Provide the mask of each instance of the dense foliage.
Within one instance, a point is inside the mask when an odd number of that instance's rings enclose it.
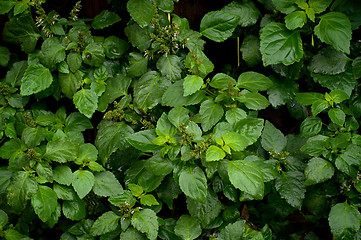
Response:
[[[0,47],[0,237],[8,240],[27,239],[46,239],[49,234],[56,239],[161,239],[168,240],[217,239],[222,240],[255,239],[361,239],[361,205],[361,137],[359,128],[361,112],[361,90],[358,80],[361,76],[361,44],[355,33],[361,24],[361,10],[356,0],[248,0],[231,2],[221,9],[204,14],[198,31],[190,29],[188,20],[172,14],[176,0],[133,0],[125,1],[107,0],[111,7],[90,20],[78,18],[81,2],[76,4],[67,17],[44,9],[42,0],[0,0],[0,14],[8,16],[2,35],[5,45]],[[205,53],[204,48],[207,42],[239,41],[239,46],[232,54],[241,56],[237,66],[224,59],[225,66],[215,66]],[[287,110],[289,122],[294,122],[296,127],[286,132],[275,122],[262,117],[263,112],[275,113],[280,109]],[[106,31],[116,25],[118,31]]]

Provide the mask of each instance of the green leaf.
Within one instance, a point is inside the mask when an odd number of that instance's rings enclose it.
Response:
[[[14,173],[12,177],[9,185],[7,189],[7,200],[9,205],[14,211],[18,213],[22,212],[25,208],[28,200],[35,194],[37,193],[38,189],[38,184],[35,178],[28,172],[23,171],[19,171],[15,173]]]
[[[203,100],[205,96],[205,91],[200,90],[193,94],[189,96],[184,97],[183,80],[179,80],[167,88],[167,89],[162,97],[162,105],[166,106],[175,107],[194,105],[197,104]]]
[[[226,155],[226,153],[220,148],[216,146],[212,145],[207,149],[206,154],[206,161],[209,162],[222,160]]]
[[[242,58],[246,63],[249,67],[253,67],[260,63],[262,61],[262,57],[260,51],[260,38],[253,35],[247,35],[243,40],[240,50],[242,53]]]
[[[329,95],[332,99],[333,102],[337,104],[343,102],[345,100],[349,99],[349,95],[343,91],[338,89],[336,89],[332,91],[329,94]]]
[[[67,132],[71,132],[76,131],[80,132],[84,131],[88,129],[92,129],[93,128],[92,124],[88,118],[87,118],[83,115],[77,112],[73,112],[66,118],[65,123],[64,131]]]
[[[218,198],[217,194],[216,194],[212,191],[208,191],[208,194],[205,203],[201,203],[192,199],[187,198],[187,208],[191,216],[196,218],[200,221],[203,228],[204,228],[214,220],[220,213],[223,207],[221,202]]]
[[[296,10],[297,9],[296,0],[272,0],[272,2],[276,9],[281,12],[285,14],[288,14]]]
[[[316,13],[320,13],[326,10],[329,5],[331,4],[332,0],[309,0],[308,5],[309,3],[310,8],[313,8],[315,12]]]
[[[180,124],[183,123],[187,123],[187,122],[189,119],[189,114],[188,116],[189,110],[181,106],[178,107],[176,107],[169,111],[168,115],[168,119],[175,127],[179,128]]]
[[[105,57],[104,50],[103,46],[99,43],[94,42],[87,45],[82,55],[83,62],[91,66],[100,67],[102,66],[105,60]]]
[[[96,147],[90,143],[86,143],[80,145],[77,157],[75,161],[78,165],[81,165],[92,161],[96,161],[98,156],[98,151]]]
[[[109,232],[114,231],[119,225],[119,219],[122,217],[117,215],[112,211],[108,211],[108,212],[103,213],[94,223],[91,228],[90,233],[94,236],[102,235]]]
[[[129,47],[129,46],[128,42],[115,36],[110,36],[105,39],[103,44],[105,53],[106,56],[111,59],[116,59],[120,58],[128,51]]]
[[[28,96],[42,91],[43,90],[47,89],[51,84],[53,82],[53,78],[49,69],[40,64],[33,64],[29,66],[28,66],[21,80],[22,83],[20,89],[20,94],[23,96]]]
[[[283,198],[292,206],[298,209],[300,209],[302,205],[302,202],[305,197],[306,188],[305,185],[305,179],[303,173],[295,171],[291,172],[289,171],[287,172],[283,172],[280,177],[276,179],[275,186],[277,190],[281,196]]]
[[[77,91],[80,87],[82,83],[82,73],[79,69],[78,71],[67,73],[61,73],[59,72],[58,78],[61,91],[65,94],[65,96],[69,98],[73,98],[73,96]]]
[[[279,106],[283,105],[288,102],[291,102],[294,98],[296,91],[298,91],[298,86],[297,82],[292,79],[293,80],[277,81],[273,81],[274,85],[267,90],[269,101],[273,107],[277,108]],[[297,103],[292,103],[295,110],[297,107]]]
[[[205,203],[204,202],[206,201],[207,193],[207,180],[203,170],[198,167],[193,168],[189,166],[189,168],[182,170],[179,177],[179,185],[181,189],[185,194],[187,196],[196,201]]]
[[[235,124],[234,128],[235,132],[239,133],[243,138],[243,140],[247,146],[248,146],[256,142],[257,140],[261,135],[263,127],[264,121],[263,119],[253,118],[245,118],[247,119],[242,119]]]
[[[260,49],[264,66],[269,66],[267,65],[282,63],[285,65],[290,65],[296,62],[300,61],[303,56],[303,51],[302,42],[299,31],[291,31],[286,28],[284,24],[272,22],[263,27],[261,31],[260,38]]]
[[[28,148],[33,148],[39,145],[45,138],[48,132],[46,128],[40,127],[33,128],[29,127],[28,127],[24,129],[22,135],[22,139],[25,144]]]
[[[132,225],[139,231],[146,234],[149,239],[154,240],[157,238],[159,225],[158,224],[156,213],[153,210],[149,209],[144,209],[140,211],[133,214],[131,221]]]
[[[57,196],[55,192],[50,188],[49,187],[40,185],[36,194],[32,196],[31,201],[31,203],[33,207],[35,212],[43,222],[45,222],[49,220],[52,214],[55,210],[57,205]]]
[[[229,224],[223,229],[219,232],[218,237],[219,240],[225,240],[242,239],[242,237],[246,230],[246,224],[245,220],[240,220],[236,222]]]
[[[248,90],[244,90],[241,94],[244,94],[239,97],[236,98],[239,102],[244,103],[247,108],[253,110],[259,110],[267,108],[270,104],[266,97],[265,97],[261,94],[257,92],[249,92]]]
[[[18,1],[5,0],[1,0],[0,3],[0,14],[5,14],[9,12],[14,6],[17,2]]]
[[[143,75],[143,74],[147,72],[148,58],[145,58],[142,54],[133,52],[129,54],[129,65],[127,68],[127,72],[132,76],[138,77]]]
[[[335,90],[338,89],[344,91],[348,95],[350,96],[352,91],[354,90],[356,83],[357,82],[353,75],[351,67],[347,67],[346,71],[342,73],[335,75],[327,75],[311,73],[311,77],[312,76],[314,81],[318,83],[322,86],[327,88],[331,90]]]
[[[12,155],[21,150],[22,144],[20,140],[18,139],[10,139],[10,140],[4,143],[0,148],[0,157],[4,159],[9,159],[13,156]]]
[[[90,192],[94,185],[95,179],[93,173],[87,170],[83,170],[79,169],[73,173],[73,178],[72,185],[80,198],[82,199],[83,198]]]
[[[45,183],[49,182],[52,183],[53,181],[53,172],[52,168],[49,163],[44,161],[45,162],[39,162],[36,166],[36,172],[38,176],[37,181],[42,184]]]
[[[54,181],[59,182],[57,183],[63,184],[69,186],[71,183],[73,179],[73,175],[71,170],[68,166],[62,165],[55,167],[53,171],[53,177]]]
[[[248,145],[248,142],[246,138],[240,134],[236,132],[228,132],[223,135],[223,139],[226,147],[227,146],[230,147],[232,150],[237,151],[241,151],[245,149]]]
[[[14,172],[3,169],[0,169],[0,178],[1,176],[0,185],[0,194],[4,193],[9,185],[10,184],[10,180],[12,176],[13,173]]]
[[[149,194],[145,194],[145,195],[140,196],[140,202],[142,205],[149,206],[159,205],[158,201],[156,199],[153,195]]]
[[[63,201],[62,208],[63,213],[65,217],[69,219],[74,221],[78,221],[85,218],[87,213],[87,211],[84,204],[82,200],[77,197],[75,200],[71,201]]]
[[[120,234],[120,240],[146,240],[146,237],[141,233],[135,229],[130,227],[125,231]]]
[[[27,62],[25,61],[19,61],[21,62],[16,62],[12,65],[10,69],[7,73],[6,75],[5,82],[6,83],[12,87],[19,87],[21,84],[21,80],[28,66]]]
[[[106,10],[104,10],[94,18],[92,23],[91,26],[95,29],[102,29],[106,27],[110,26],[120,21],[121,19],[116,13]]]
[[[140,131],[127,136],[126,139],[132,146],[144,152],[151,152],[159,150],[162,147],[152,143],[153,140],[157,137],[155,131],[153,130],[142,130],[144,131]]]
[[[112,196],[119,195],[123,193],[123,189],[122,186],[116,178],[113,173],[108,171],[106,171],[95,174],[95,180],[93,188],[94,193],[99,196],[106,197]]]
[[[78,146],[72,142],[64,138],[59,138],[59,139],[48,142],[46,146],[46,152],[44,155],[45,158],[54,161],[61,163],[70,162],[70,161],[74,161],[77,155],[78,151]]]
[[[62,45],[58,37],[51,37],[46,39],[43,43],[41,47],[41,50],[38,55],[41,64],[42,64],[46,67],[50,69],[51,69],[55,68],[56,64],[61,62],[65,60],[66,55],[65,50],[65,46]]]
[[[5,67],[7,66],[10,59],[10,52],[8,48],[0,46],[0,66]]]
[[[235,85],[236,83],[236,81],[231,77],[223,73],[217,73],[212,79],[210,83],[209,83],[211,87],[219,89],[228,89],[229,85]]]
[[[154,15],[156,11],[156,10],[152,2],[148,0],[129,0],[127,4],[127,9],[132,18],[139,24],[139,26],[143,28],[147,26],[150,22]]]
[[[294,30],[297,28],[302,28],[307,21],[307,17],[305,12],[303,11],[296,11],[289,14],[285,17],[285,20],[286,28],[290,30]]]
[[[267,77],[262,74],[256,72],[248,71],[250,72],[245,72],[241,74],[238,78],[237,85],[237,87],[244,88],[245,88],[251,91],[262,91],[266,90],[272,86],[273,82]]]
[[[170,84],[169,80],[162,78],[158,72],[154,71],[150,71],[146,73],[134,83],[134,102],[138,108],[145,112],[149,109],[154,107],[160,103],[162,96],[166,89]]]
[[[188,215],[182,215],[178,220],[174,228],[174,230],[175,234],[182,238],[184,240],[191,240],[195,239],[201,235],[202,231],[201,226],[198,220]]]
[[[173,162],[169,160],[169,159],[161,157],[160,155],[154,155],[150,158],[146,160],[145,165],[144,165],[147,170],[148,171],[155,175],[164,176],[165,176],[172,172],[174,168]]]
[[[318,157],[317,157],[310,159],[305,170],[305,174],[306,180],[305,182],[306,186],[312,185],[315,184],[326,181],[331,178],[334,174],[334,168],[332,164],[328,161]]]
[[[247,27],[256,24],[257,21],[260,14],[259,10],[257,8],[253,2],[240,2],[232,1],[231,3],[226,6],[222,8],[222,12],[225,12],[233,14],[239,18],[238,26],[239,25],[243,27]]]
[[[319,156],[325,152],[325,151],[329,151],[326,149],[328,145],[326,139],[327,141],[327,137],[321,136],[323,137],[316,136],[309,139],[303,147],[302,145],[301,151],[302,151],[310,155],[315,157]]]
[[[23,15],[25,16],[15,17],[11,18],[5,25],[3,32],[3,40],[6,42],[16,44],[21,43],[21,49],[27,53],[32,52],[36,46],[37,40],[41,35],[32,18],[30,15]]]
[[[361,57],[358,57],[354,59],[352,63],[352,68],[353,74],[355,79],[357,79],[361,78]]]
[[[78,109],[80,113],[84,114],[86,117],[91,118],[98,106],[98,99],[97,94],[93,91],[89,89],[82,89],[75,93],[73,97],[73,101],[77,109]]]
[[[143,52],[148,49],[151,43],[151,40],[149,35],[150,31],[150,28],[141,28],[138,24],[134,22],[135,23],[130,23],[125,27],[124,31],[128,39],[132,46],[137,48],[141,51]]]
[[[158,119],[156,127],[156,132],[158,136],[164,136],[173,137],[177,132],[177,130],[171,123],[168,119],[168,117],[166,113],[163,113],[161,117]]]
[[[343,53],[334,49],[335,48],[329,47],[327,47],[322,49],[317,53],[319,54],[314,55],[310,63],[309,69],[314,73],[333,75],[339,74],[346,71],[346,65],[349,60],[347,56]]]
[[[347,54],[350,54],[350,42],[352,35],[351,26],[351,22],[347,16],[340,12],[330,12],[325,14],[320,17],[321,19],[318,25],[314,29],[315,34],[321,41],[331,45],[337,50],[339,50]]]
[[[328,108],[329,107],[329,103],[325,100],[317,100],[312,104],[311,109],[312,115],[315,116],[322,112],[324,110]]]
[[[76,200],[78,197],[76,193],[72,187],[70,186],[65,186],[60,184],[54,183],[53,188],[53,189],[56,194],[58,198],[59,199],[71,201]]]
[[[354,233],[360,229],[361,215],[357,208],[351,205],[350,205],[346,202],[342,203],[339,203],[333,206],[330,211],[328,219],[331,230],[331,231],[336,239],[343,239],[343,237],[348,235],[351,237],[350,233]]]
[[[25,240],[33,240],[33,239],[26,236],[13,229],[9,228],[4,231],[5,235],[5,239],[8,240],[20,240],[18,239]]]
[[[320,100],[324,100],[324,95],[320,93],[307,92],[305,93],[296,93],[296,100],[301,104],[306,105],[310,105],[314,103],[315,101]]]
[[[305,138],[311,137],[316,135],[321,131],[322,127],[322,122],[320,118],[318,117],[308,117],[301,123],[300,130],[300,135]]]
[[[70,71],[74,73],[81,67],[82,62],[82,58],[80,54],[75,52],[71,52],[67,55],[67,59],[66,60],[68,64]]]
[[[233,186],[251,195],[257,199],[262,199],[264,195],[264,182],[263,175],[259,167],[254,163],[249,161],[241,160],[235,160],[233,161],[228,161],[228,173],[229,179]]]
[[[201,120],[201,124],[203,129],[203,131],[207,131],[211,129],[223,116],[224,112],[223,107],[219,104],[216,103],[212,100],[211,99],[204,101],[200,106],[200,110],[199,112]]]
[[[213,11],[207,13],[202,19],[200,25],[200,33],[210,39],[217,42],[221,42],[225,40],[230,37],[238,24],[240,20],[237,15],[222,11]]]
[[[266,121],[265,126],[262,133],[261,142],[262,147],[267,151],[274,151],[275,153],[279,153],[284,150],[287,144],[287,140],[286,138],[281,131],[274,127],[274,125],[268,121]]]
[[[328,115],[333,123],[337,124],[338,125],[343,126],[343,125],[345,121],[346,115],[341,109],[337,108],[333,108],[328,111]]]
[[[200,90],[203,84],[203,80],[200,76],[196,75],[187,75],[184,79],[183,85],[184,93],[183,95],[186,96],[192,95],[193,94],[199,90]]]
[[[126,190],[125,189],[121,195],[119,195],[110,197],[108,200],[110,203],[117,207],[121,204],[119,203],[124,203],[124,202],[128,204],[132,207],[137,203],[136,199],[135,199],[130,191]]]
[[[3,229],[4,229],[5,225],[8,223],[8,216],[4,211],[0,209],[0,228]]]
[[[157,62],[156,66],[160,71],[162,75],[173,82],[180,79],[182,70],[181,67],[181,58],[175,55],[162,55]]]
[[[247,114],[243,109],[237,108],[232,108],[228,110],[227,109],[225,116],[226,119],[230,124],[235,125],[239,120],[247,118]]]

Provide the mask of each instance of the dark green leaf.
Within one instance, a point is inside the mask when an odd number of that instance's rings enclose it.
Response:
[[[146,152],[152,152],[160,149],[162,147],[152,143],[152,142],[157,136],[154,130],[142,130],[144,131],[140,131],[127,136],[126,139],[131,145],[139,150]]]
[[[122,194],[123,190],[122,186],[116,178],[113,173],[108,171],[106,171],[95,174],[95,180],[93,188],[94,193],[100,196],[106,197],[111,196]]]
[[[205,227],[213,221],[220,213],[222,209],[222,205],[220,200],[218,198],[217,194],[216,194],[212,191],[208,191],[208,194],[205,203],[201,203],[192,199],[188,198],[187,201],[187,208],[191,216],[196,218],[200,221],[203,228]]]
[[[21,83],[20,93],[21,95],[26,96],[34,94],[42,91],[49,87],[53,81],[53,78],[49,69],[40,64],[33,64],[29,66],[28,66],[21,80],[22,84]]]
[[[45,222],[49,220],[52,214],[55,210],[57,205],[57,196],[55,192],[50,188],[49,187],[40,185],[36,194],[34,194],[31,198],[31,203],[33,207],[35,212],[43,222]]]
[[[12,87],[19,87],[21,84],[21,80],[28,66],[26,61],[21,61],[13,64],[10,70],[8,71],[6,75],[5,82],[6,83]]]
[[[333,206],[330,211],[328,219],[330,227],[331,227],[331,231],[336,239],[343,239],[343,235],[349,234],[349,230],[353,233],[359,230],[360,226],[361,219],[361,215],[357,208],[351,205],[350,205],[346,202],[342,203],[339,203]]]
[[[327,180],[331,178],[334,174],[334,168],[332,164],[328,161],[318,157],[317,157],[310,159],[305,170],[305,174],[306,180],[305,182],[306,186],[315,184],[326,181]]]
[[[127,4],[127,9],[133,19],[138,23],[140,27],[144,28],[145,27],[149,24],[154,15],[156,11],[154,6],[152,2],[148,0],[129,0]]]
[[[151,40],[149,36],[150,30],[147,28],[142,28],[136,23],[130,23],[124,30],[125,33],[128,39],[132,46],[137,48],[142,52],[149,48],[150,44],[151,44]]]
[[[199,202],[203,202],[203,204],[206,200],[207,194],[207,180],[205,175],[203,171],[199,167],[195,167],[195,168],[190,167],[182,171],[179,177],[179,185],[181,189],[185,194],[187,196]]]
[[[302,28],[305,23],[307,22],[307,17],[305,12],[303,11],[296,11],[289,14],[285,17],[285,20],[286,28],[290,30],[294,30],[297,28]]]
[[[5,67],[7,66],[10,59],[10,52],[8,48],[0,46],[0,66]]]
[[[41,50],[38,55],[41,64],[42,64],[46,67],[52,69],[54,68],[56,64],[61,62],[65,60],[66,55],[65,50],[65,46],[62,45],[58,37],[51,37],[51,38],[47,38],[44,42],[41,47]]]
[[[310,70],[314,73],[319,73],[323,74],[334,75],[339,74],[346,71],[346,65],[349,60],[347,56],[343,53],[339,51],[338,51],[331,47],[327,47],[322,49],[315,55],[313,57],[310,64]]]
[[[217,42],[221,42],[225,40],[231,36],[235,28],[238,24],[240,20],[239,21],[239,16],[227,12],[221,11],[213,11],[206,14],[202,19],[200,25],[200,33],[210,39]]]
[[[153,210],[149,209],[144,209],[140,211],[133,214],[131,221],[132,225],[139,231],[146,234],[147,236],[150,240],[154,240],[157,238],[159,225],[158,224],[156,213]]]
[[[180,80],[169,86],[162,97],[162,105],[173,107],[176,107],[193,105],[197,104],[203,100],[205,96],[205,92],[201,90],[189,96],[184,96],[183,84],[184,80]]]
[[[188,116],[189,110],[181,106],[178,107],[176,107],[169,111],[168,115],[168,119],[175,127],[179,128],[180,124],[183,123],[187,123],[187,122],[189,118],[189,114]]]
[[[95,179],[93,173],[87,170],[83,170],[79,169],[73,173],[73,178],[72,185],[80,198],[82,199],[83,198],[90,192],[94,185]]]
[[[274,125],[268,121],[266,121],[265,126],[262,133],[262,137],[261,143],[263,148],[267,151],[273,151],[277,153],[279,153],[285,149],[287,142],[287,140],[281,131],[274,127]]]
[[[82,54],[83,62],[91,66],[99,67],[102,66],[105,60],[105,56],[103,46],[99,43],[93,42],[95,43],[91,43],[88,45],[86,47]]]
[[[350,53],[350,41],[352,36],[351,25],[349,18],[341,12],[330,12],[325,14],[320,17],[321,19],[318,25],[314,29],[315,34],[321,41],[331,45],[336,49],[348,54]]]
[[[0,3],[0,14],[5,14],[9,12],[14,6],[17,2],[18,1],[10,0],[1,0]]]
[[[85,115],[86,117],[91,118],[93,114],[97,108],[98,98],[95,92],[89,89],[82,89],[75,93],[73,97],[73,101],[76,107],[79,111],[81,113]]]
[[[282,82],[277,81],[273,81],[274,85],[267,90],[269,101],[273,107],[277,108],[279,106],[283,105],[287,102],[291,102],[294,98],[295,93],[298,91],[298,86],[297,82],[292,79],[293,80],[286,80]],[[297,104],[295,103],[291,103],[291,105],[295,106]]]
[[[357,79],[361,78],[361,57],[358,57],[354,59],[352,63],[352,68],[355,80],[356,79]]]
[[[146,240],[146,239],[145,235],[144,235],[137,230],[133,228],[127,228],[127,230],[121,233],[120,236],[120,240]]]
[[[301,104],[306,105],[310,105],[314,103],[316,101],[320,100],[324,100],[324,95],[320,93],[307,92],[305,93],[296,93],[296,100]]]
[[[94,18],[92,23],[91,26],[95,29],[102,29],[106,27],[110,26],[120,21],[121,19],[116,13],[108,11],[109,10],[104,10]]]
[[[7,199],[8,203],[13,209],[15,211],[19,213],[23,211],[24,210],[28,200],[35,194],[37,193],[38,189],[38,184],[35,178],[28,172],[23,171],[19,171],[15,173],[14,173],[12,177],[9,185],[7,189]]]
[[[89,119],[87,118],[83,115],[77,112],[73,112],[66,118],[65,122],[65,126],[64,131],[67,132],[77,131],[81,132],[86,130],[88,129],[92,129],[93,127]]]
[[[181,77],[181,70],[182,72],[181,65],[181,58],[175,55],[162,55],[157,62],[156,66],[159,69],[163,76],[172,81],[175,81],[180,79]]]
[[[269,66],[267,65],[282,63],[285,65],[290,65],[296,62],[300,61],[303,56],[302,40],[298,31],[291,31],[286,28],[283,24],[279,23],[271,22],[264,27],[261,31],[260,39],[261,39],[260,45],[260,49],[262,56],[264,66]]]
[[[210,83],[209,83],[211,87],[219,89],[226,89],[230,86],[228,85],[235,85],[236,83],[235,79],[223,73],[217,73],[212,79]]]
[[[174,230],[175,234],[179,236],[184,240],[191,240],[195,239],[199,236],[201,235],[202,231],[201,226],[197,219],[188,215],[182,215],[178,220],[175,226]]]
[[[264,182],[263,175],[259,167],[254,163],[249,161],[241,160],[235,160],[233,161],[228,161],[228,172],[229,180],[231,181],[232,185],[241,190],[249,194],[258,199],[262,199],[264,195]]]
[[[145,167],[147,170],[148,171],[156,175],[165,176],[172,172],[174,167],[172,161],[169,160],[158,155],[153,155],[151,158],[147,159],[146,164],[145,162]]]
[[[326,10],[329,5],[331,4],[332,0],[310,0],[308,3],[310,7],[314,9],[315,13],[320,13]]]
[[[63,201],[62,208],[63,213],[65,217],[71,219],[69,220],[78,221],[82,219],[85,218],[87,211],[82,200],[77,197],[75,200],[71,201]]]
[[[264,121],[263,119],[253,118],[245,118],[247,119],[242,119],[235,124],[234,129],[237,132],[243,137],[248,146],[256,142],[257,140],[261,135],[261,134],[263,127]]]
[[[69,186],[71,183],[73,179],[73,175],[71,170],[68,166],[62,165],[54,168],[53,173],[53,179],[57,182],[61,184],[63,184]]]
[[[327,143],[327,137],[316,135],[318,136],[312,137],[309,139],[308,140],[304,146],[302,146],[301,151],[302,151],[310,155],[315,157],[319,156],[325,152],[326,151]]]
[[[322,122],[320,118],[318,117],[308,117],[301,123],[300,130],[300,134],[301,136],[306,138],[311,137],[316,135],[321,131],[322,127]]]
[[[160,103],[162,96],[166,89],[170,84],[169,80],[162,78],[158,72],[153,71],[149,71],[136,81],[134,87],[134,101],[138,108],[145,112]]]
[[[246,230],[246,224],[245,220],[240,220],[236,222],[235,223],[229,224],[223,229],[222,229],[218,235],[218,239],[221,240],[226,240],[241,239]]]
[[[272,0],[272,2],[277,10],[285,14],[288,14],[296,10],[297,9],[296,0]]]
[[[73,96],[80,87],[82,83],[82,72],[80,71],[76,71],[73,73],[74,72],[66,73],[61,73],[59,72],[58,78],[61,91],[65,94],[66,97],[70,98],[74,97]]]
[[[201,104],[199,114],[200,114],[203,131],[207,131],[211,129],[223,116],[224,112],[223,107],[219,104],[216,103],[212,100],[210,99],[205,101]]]
[[[260,63],[262,61],[262,57],[260,51],[260,39],[257,37],[253,35],[247,35],[243,40],[240,50],[242,53],[242,59],[246,62],[249,67],[253,67]]]
[[[10,180],[13,173],[14,172],[3,169],[0,169],[0,194],[4,193],[9,185],[10,184]]]
[[[78,151],[78,146],[72,142],[64,138],[59,138],[59,139],[48,142],[48,143],[46,147],[46,152],[44,156],[47,159],[61,163],[64,163],[68,161],[74,161],[77,155]]]
[[[78,197],[76,193],[73,188],[74,187],[69,186],[65,186],[60,184],[54,183],[53,188],[53,189],[56,194],[58,198],[59,199],[71,201],[76,200]]]
[[[117,215],[112,211],[108,211],[108,212],[103,213],[94,223],[91,228],[90,233],[94,236],[102,235],[106,233],[108,233],[115,230],[119,225],[119,219],[122,217]]]
[[[33,148],[39,145],[45,138],[48,132],[46,128],[40,127],[33,128],[29,127],[28,127],[24,129],[22,135],[22,139],[25,144],[28,148]]]
[[[277,190],[280,194],[282,198],[283,198],[292,206],[299,209],[301,208],[303,199],[305,198],[306,187],[305,186],[305,179],[303,173],[295,171],[293,172],[283,172],[281,176],[277,179],[276,178],[275,186]]]
[[[68,65],[71,72],[75,73],[80,67],[82,63],[82,58],[80,54],[75,52],[71,52],[67,55],[67,59],[66,60]]]
[[[225,12],[233,14],[239,18],[238,26],[239,25],[243,27],[247,27],[256,24],[257,21],[260,13],[259,11],[253,2],[240,2],[232,1],[232,2],[223,8],[222,9],[223,12]]]

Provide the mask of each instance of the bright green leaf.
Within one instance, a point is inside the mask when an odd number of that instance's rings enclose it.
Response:
[[[337,108],[333,108],[328,111],[328,115],[333,123],[337,124],[338,125],[343,126],[343,125],[345,121],[346,115],[341,109]]]
[[[256,72],[248,71],[250,72],[245,72],[243,73],[238,77],[237,86],[241,88],[245,88],[251,91],[262,91],[266,90],[272,86],[273,82],[267,77],[262,74]]]
[[[216,161],[222,160],[226,155],[226,153],[220,148],[216,146],[212,145],[207,149],[206,154],[206,160],[207,162]]]
[[[297,28],[302,28],[303,26],[307,21],[307,17],[305,12],[303,11],[296,11],[289,14],[285,17],[285,23],[286,28],[290,30],[294,30]]]
[[[209,99],[203,102],[200,107],[200,111],[199,111],[201,119],[203,131],[207,131],[211,129],[223,116],[224,112],[223,107],[219,104],[215,103],[214,101]]]
[[[190,198],[200,202],[205,202],[207,195],[207,180],[203,170],[198,167],[192,168],[194,167],[190,167],[186,169],[185,169],[180,173],[179,180],[179,185],[181,189],[185,194],[186,196],[190,197]]]
[[[73,178],[72,185],[80,198],[82,199],[83,198],[90,192],[94,185],[95,179],[93,173],[87,170],[81,170],[79,169],[73,173]]]
[[[192,95],[193,94],[199,90],[200,90],[203,84],[203,80],[200,76],[196,75],[187,75],[184,79],[183,85],[184,93],[183,95],[186,96]]]
[[[150,240],[154,240],[157,238],[159,225],[158,224],[156,213],[153,210],[149,209],[144,209],[140,211],[133,214],[131,221],[132,225],[139,231],[146,234],[147,236]]]
[[[86,117],[91,118],[98,106],[98,98],[95,92],[89,89],[82,89],[75,93],[73,97],[73,101],[77,109],[78,109],[80,113],[84,114]]]
[[[53,78],[49,69],[40,64],[33,64],[29,66],[28,66],[21,80],[22,84],[21,83],[20,94],[23,96],[28,96],[42,91],[49,87],[53,81]]]

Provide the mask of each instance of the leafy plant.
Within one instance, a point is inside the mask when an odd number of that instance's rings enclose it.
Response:
[[[353,1],[311,0],[233,1],[219,10],[209,12],[202,17],[199,32],[190,29],[188,20],[173,14],[174,0],[131,0],[122,2],[108,1],[113,8],[103,11],[91,20],[78,18],[81,2],[76,3],[66,18],[53,11],[47,13],[40,0],[29,1],[0,1],[0,14],[6,14],[8,19],[3,31],[4,46],[0,46],[0,65],[3,70],[0,76],[0,157],[3,162],[0,168],[0,236],[6,239],[45,239],[50,230],[60,239],[268,239],[321,239],[325,236],[336,239],[358,239],[361,233],[360,194],[361,139],[359,128],[361,112],[359,83],[361,63],[359,43],[354,37],[361,23]],[[227,41],[242,41],[232,55],[242,54],[237,67],[228,62],[218,73],[204,47],[209,41],[222,42]],[[288,131],[274,119],[266,117],[266,112],[276,115],[281,108],[288,112],[287,122],[294,122],[292,130]],[[103,31],[112,26],[124,27],[121,32]],[[301,229],[293,219],[294,215],[306,224]],[[120,15],[119,4],[129,15]]]

